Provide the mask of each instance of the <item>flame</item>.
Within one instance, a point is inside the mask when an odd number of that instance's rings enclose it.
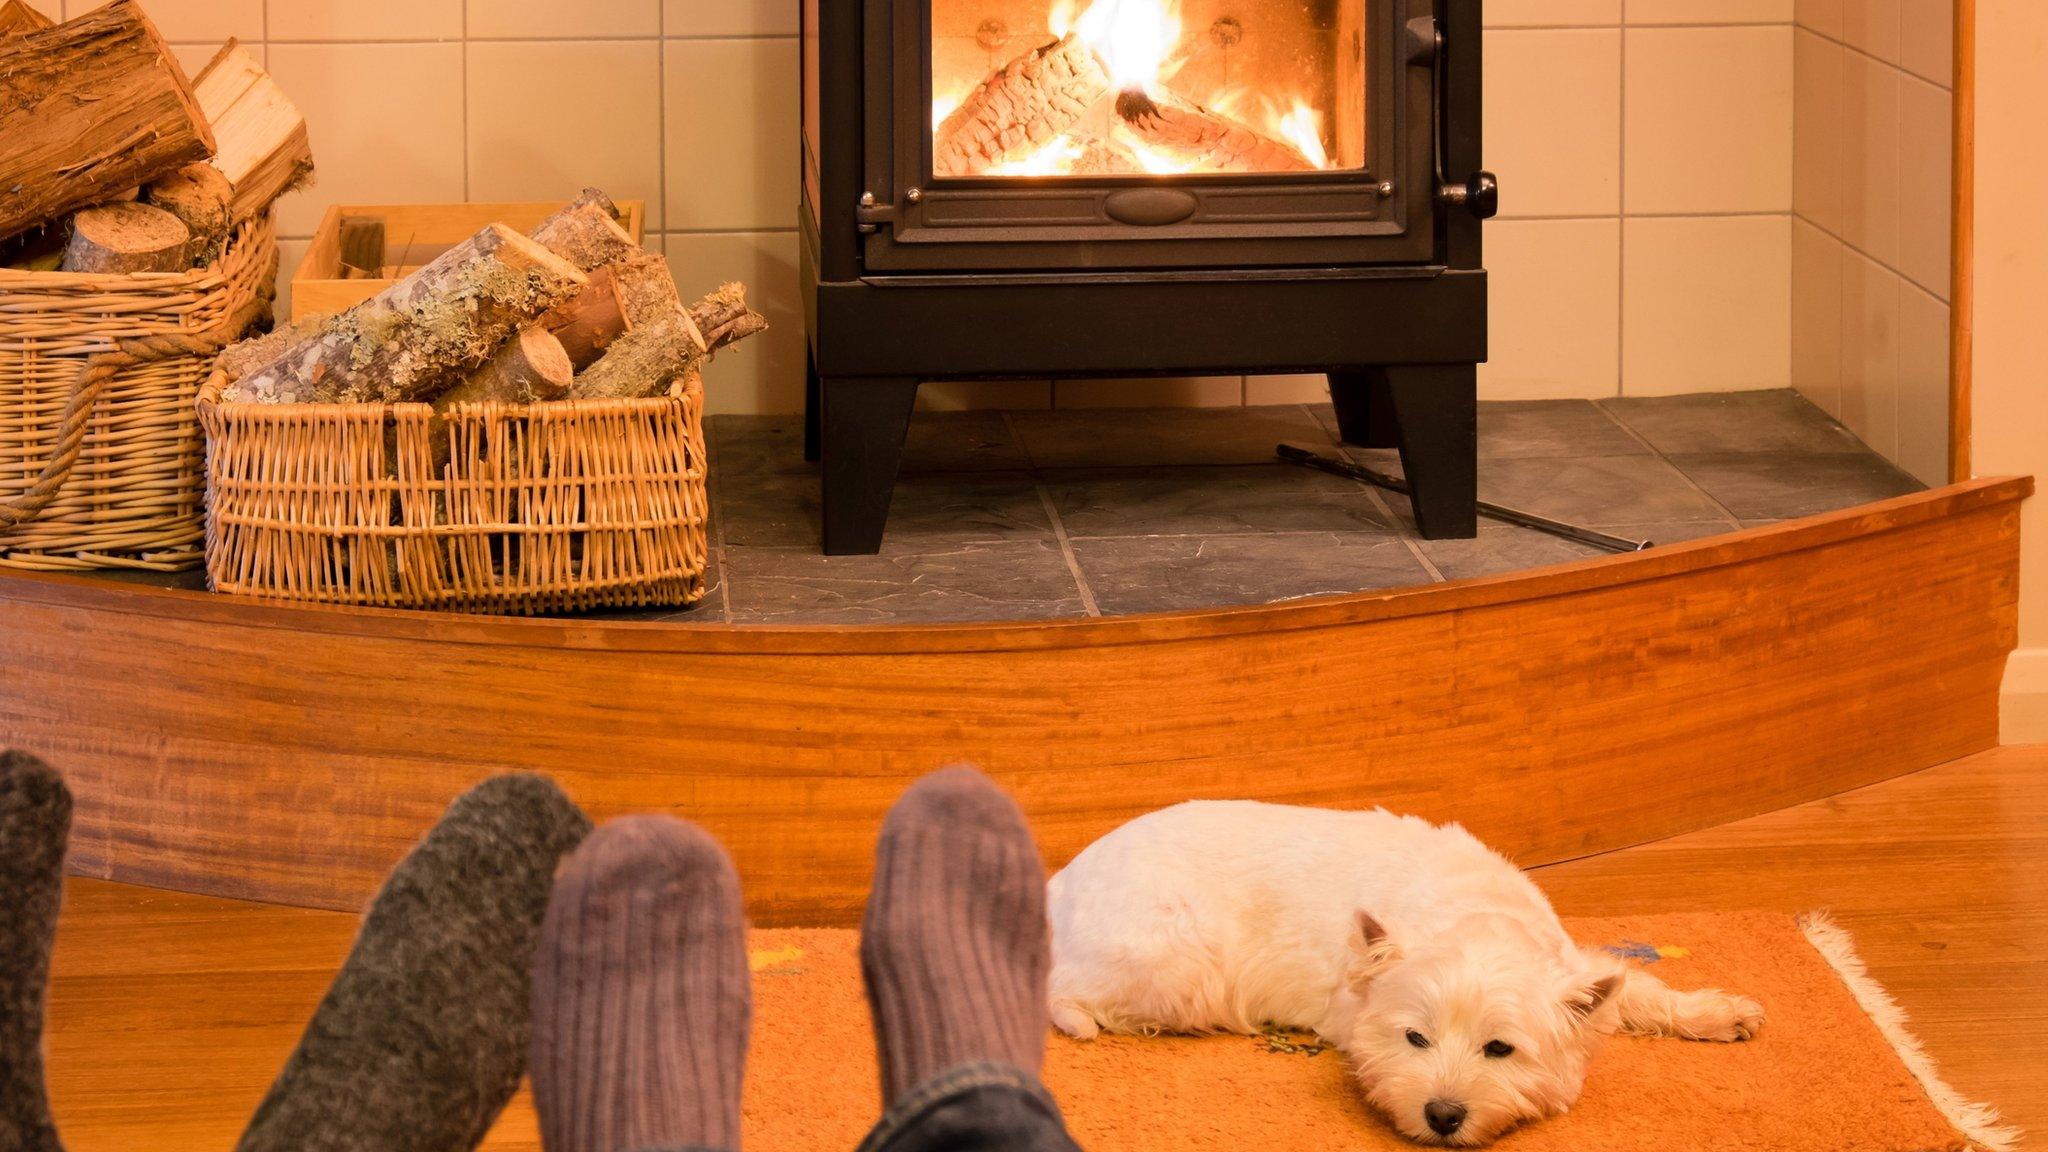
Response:
[[[990,166],[988,175],[1001,176],[1048,176],[1072,173],[1075,164],[1085,153],[1085,148],[1066,135],[1061,135],[1051,140],[1042,148],[1029,156]]]
[[[947,118],[964,103],[966,94],[961,92],[953,92],[936,96],[933,102],[932,115],[932,125],[935,130],[942,126]]]
[[[1095,0],[1072,27],[1074,32],[1098,54],[1118,89],[1156,92],[1166,65],[1182,35],[1182,24],[1177,0]]]
[[[1297,97],[1291,111],[1278,119],[1274,126],[1279,137],[1295,146],[1316,169],[1327,169],[1331,166],[1323,140],[1322,127],[1322,114]]]

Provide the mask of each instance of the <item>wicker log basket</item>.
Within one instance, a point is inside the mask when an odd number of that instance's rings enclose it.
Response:
[[[268,310],[277,261],[273,226],[267,216],[239,226],[220,261],[189,272],[118,275],[0,270],[0,567],[55,571],[115,568],[173,571],[194,567],[201,560],[203,441],[192,405],[216,353]]]
[[[228,376],[217,370],[202,389],[197,407],[207,435],[206,559],[209,586],[219,592],[305,602],[511,614],[690,604],[706,595],[708,499],[702,380],[694,371],[679,379],[664,396],[646,399],[561,401],[535,405],[457,404],[438,422],[429,404],[263,404],[223,402]]]

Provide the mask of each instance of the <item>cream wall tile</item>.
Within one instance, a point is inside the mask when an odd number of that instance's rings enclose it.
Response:
[[[1618,25],[1621,19],[1622,0],[1488,0],[1484,12],[1484,20],[1487,27],[1549,27],[1603,25]]]
[[[1789,211],[1792,199],[1792,138],[1793,52],[1790,26],[1717,28],[1633,28],[1627,31],[1625,162],[1626,211],[1633,213],[1700,213]]]
[[[1616,214],[1620,209],[1621,35],[1618,29],[1554,30],[1510,29],[1487,32],[1485,48],[1486,161],[1493,170],[1511,175],[1502,204],[1506,216],[1585,215]]]
[[[1901,73],[1894,68],[1853,53],[1846,57],[1843,110],[1844,117],[1841,234],[1846,241],[1883,263],[1895,265],[1899,258],[1900,224],[1900,101]]]
[[[1053,400],[1055,408],[1196,407],[1231,407],[1243,404],[1243,377],[1232,376],[1193,378],[1083,379],[1055,380],[1053,386]]]
[[[1479,369],[1480,393],[1486,399],[1609,397],[1617,394],[1621,279],[1621,220],[1606,219],[1578,221],[1498,221],[1486,233],[1489,276],[1490,361]]]
[[[670,37],[693,37],[796,35],[799,31],[799,0],[666,0],[665,33]]]
[[[327,205],[353,203],[435,203],[464,201],[462,54],[461,44],[368,44],[300,45],[272,43],[267,66],[306,116],[317,164],[317,181],[308,189],[283,198],[278,209],[281,234],[310,237]]]
[[[1795,0],[1795,20],[1799,25],[1831,37],[1841,38],[1844,18],[1843,0]]]
[[[1635,25],[1686,24],[1788,23],[1794,18],[1794,0],[1629,0],[1626,13],[1627,23]]]
[[[1901,80],[1900,127],[1901,158],[1899,270],[1922,288],[1945,301],[1950,293],[1950,270],[1953,167],[1952,97],[1948,91],[1911,76]]]
[[[661,0],[498,0],[467,4],[467,35],[471,37],[557,38],[594,38],[659,36],[662,22]]]
[[[1842,0],[1843,16],[1842,38],[1853,47],[1893,64],[1899,64],[1901,16],[1901,0]]]
[[[661,230],[661,71],[659,43],[644,41],[503,41],[468,44],[467,150],[469,199],[480,201],[570,198],[585,186],[598,185],[616,198],[647,200],[647,230]]]
[[[463,36],[462,0],[268,0],[268,39],[273,43],[285,41],[426,40],[454,40]]]
[[[1327,375],[1314,374],[1310,375],[1266,375],[1248,376],[1245,380],[1245,404],[1250,405],[1301,404],[1318,404],[1329,402],[1329,388]]]
[[[1791,299],[1792,385],[1830,415],[1839,415],[1841,408],[1842,306],[1842,261],[1846,250],[1839,240],[1804,221],[1795,218],[1792,227]]]
[[[220,43],[232,37],[260,43],[266,36],[263,0],[148,0],[144,11],[168,42],[210,42],[217,49]],[[96,0],[92,3],[72,3],[72,12],[76,16],[100,5]]]
[[[723,229],[746,230],[794,228],[798,209],[798,47],[794,39],[733,39],[725,40],[672,40],[665,43],[667,204],[667,227],[674,229]]]
[[[1790,226],[1787,217],[1751,217],[1629,219],[1625,224],[1623,378],[1626,395],[1649,395],[1788,387],[1790,382]]]
[[[1945,88],[1953,87],[1954,71],[1954,0],[1902,0],[1900,61],[1905,68],[1921,77]]]
[[[27,0],[30,7],[40,12],[54,21],[61,21],[65,19],[62,3],[58,0]]]
[[[924,383],[920,386],[915,407],[920,411],[1028,410],[1043,410],[1052,407],[1052,383],[1048,381],[944,381]]]
[[[1900,289],[1899,331],[1898,464],[1926,484],[1939,485],[1948,483],[1950,309],[1946,303],[1908,284]]]
[[[1838,43],[1803,29],[1795,32],[1794,72],[1795,76],[1793,209],[1828,230],[1840,232],[1841,224],[1844,72],[1849,51]]]
[[[793,233],[700,233],[684,235],[670,234],[664,239],[667,257],[686,301],[716,289],[722,283],[738,279],[749,286],[749,304],[767,318],[770,329],[719,355],[706,372],[706,413],[789,414],[803,411],[806,341],[799,282],[797,236]]]
[[[1898,448],[1899,300],[1901,281],[1895,274],[1852,250],[1844,255],[1842,316],[1843,340],[1841,421],[1881,455],[1895,459]]]

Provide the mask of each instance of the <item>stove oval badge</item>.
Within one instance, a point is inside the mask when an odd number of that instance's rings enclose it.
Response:
[[[1181,222],[1193,215],[1199,206],[1199,200],[1194,194],[1181,189],[1161,187],[1144,187],[1120,190],[1107,197],[1103,205],[1107,215],[1118,222],[1135,226],[1163,226]]]

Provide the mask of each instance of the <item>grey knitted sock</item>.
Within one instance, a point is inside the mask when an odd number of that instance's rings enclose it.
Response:
[[[739,881],[724,850],[700,828],[667,817],[627,817],[602,827],[568,860],[549,905],[534,972],[532,1082],[545,1152],[610,1152],[677,1147],[739,1148],[742,1075],[752,1008]]]
[[[954,766],[919,781],[890,809],[880,837],[874,882],[862,926],[861,961],[879,1049],[885,1103],[893,1102],[935,1074],[966,1063],[988,1061],[1010,1064],[1036,1075],[1042,1064],[1048,1019],[1047,988],[1050,952],[1043,863],[1019,808],[979,771]]]
[[[457,799],[422,842],[397,866],[372,904],[348,958],[238,1145],[239,1152],[463,1152],[479,1143],[515,1090],[525,1066],[529,1040],[530,975],[534,951],[557,864],[589,832],[589,821],[550,780],[522,773],[488,779]]]
[[[58,773],[30,755],[13,751],[0,753],[0,1152],[62,1152],[50,1110],[44,1080],[42,1030],[49,966],[61,898],[62,867],[72,810],[72,797]]]

